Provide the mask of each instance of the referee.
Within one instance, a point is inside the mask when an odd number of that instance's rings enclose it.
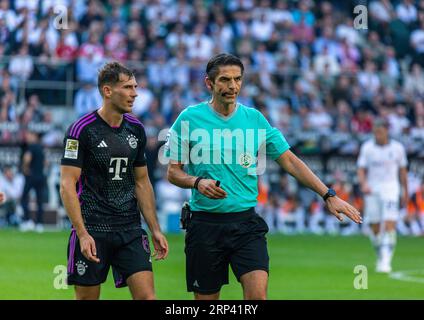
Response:
[[[269,231],[265,221],[255,213],[257,193],[257,175],[260,168],[257,155],[264,153],[273,159],[285,170],[300,182],[322,196],[330,212],[342,221],[341,212],[357,223],[361,223],[361,217],[356,209],[336,196],[334,190],[330,189],[298,158],[290,151],[290,147],[284,137],[277,129],[273,128],[258,110],[236,103],[241,89],[244,66],[239,58],[229,54],[221,53],[211,58],[207,65],[205,83],[212,95],[211,100],[189,107],[182,111],[170,130],[165,148],[165,154],[170,160],[168,168],[168,180],[179,187],[193,189],[190,204],[192,216],[187,226],[185,249],[187,290],[194,293],[194,298],[200,300],[218,300],[222,285],[228,284],[229,264],[243,289],[244,299],[267,299],[269,260],[265,235]],[[187,174],[182,168],[187,165]]]

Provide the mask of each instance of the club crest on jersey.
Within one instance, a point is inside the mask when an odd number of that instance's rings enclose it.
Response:
[[[251,167],[254,161],[253,156],[251,154],[247,153],[242,153],[239,158],[239,163],[242,167],[247,168]]]
[[[130,147],[134,149],[137,148],[138,143],[138,139],[132,134],[127,137],[127,141],[129,142]]]
[[[78,157],[78,153],[79,141],[77,140],[71,139],[67,139],[66,142],[64,158],[73,159],[77,159]]]
[[[85,274],[88,267],[86,263],[80,260],[76,263],[77,271],[78,275],[83,276]]]

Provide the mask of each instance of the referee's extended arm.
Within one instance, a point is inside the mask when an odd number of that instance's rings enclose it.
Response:
[[[289,149],[280,155],[280,156],[276,161],[282,168],[304,185],[317,193],[322,197],[327,193],[328,187],[312,172],[308,166],[293,153]],[[325,199],[326,204],[329,211],[341,221],[343,220],[341,213],[347,216],[356,223],[361,223],[362,221],[360,214],[356,208],[336,196]]]

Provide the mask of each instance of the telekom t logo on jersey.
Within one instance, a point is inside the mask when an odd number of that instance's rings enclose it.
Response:
[[[128,158],[111,158],[110,163],[111,167],[109,169],[109,173],[113,173],[116,175],[111,179],[114,180],[122,180],[122,178],[120,176],[121,173],[125,173],[127,170],[127,168],[125,167],[128,163]],[[121,165],[122,161],[125,164]]]

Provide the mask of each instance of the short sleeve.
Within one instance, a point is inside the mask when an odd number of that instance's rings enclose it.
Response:
[[[139,141],[141,142],[138,148],[138,150],[136,158],[134,162],[134,167],[139,167],[146,166],[147,162],[146,160],[145,151],[147,139],[144,127],[138,127],[140,128],[138,136]]]
[[[367,154],[366,150],[367,150],[365,143],[360,149],[359,155],[357,161],[357,167],[360,168],[366,168],[367,166]]]
[[[278,159],[280,156],[282,154],[290,148],[290,146],[283,135],[278,129],[271,126],[267,120],[262,114],[263,113],[258,112],[259,122],[259,129],[265,130],[266,148],[266,155],[270,157],[274,160]]]
[[[61,161],[61,165],[66,165],[73,166],[81,168],[83,164],[84,156],[84,151],[85,147],[84,144],[86,140],[82,137],[84,137],[84,131],[77,138],[70,135],[70,133],[72,126],[67,130],[63,143],[63,148],[64,148]]]
[[[182,163],[187,164],[189,159],[189,122],[186,118],[186,111],[183,111],[176,120],[170,129],[167,136],[165,145],[164,154],[166,159],[177,161]]]
[[[404,145],[399,145],[399,151],[400,161],[399,165],[402,169],[403,168],[407,167],[408,163],[406,152],[404,147],[402,146]]]

